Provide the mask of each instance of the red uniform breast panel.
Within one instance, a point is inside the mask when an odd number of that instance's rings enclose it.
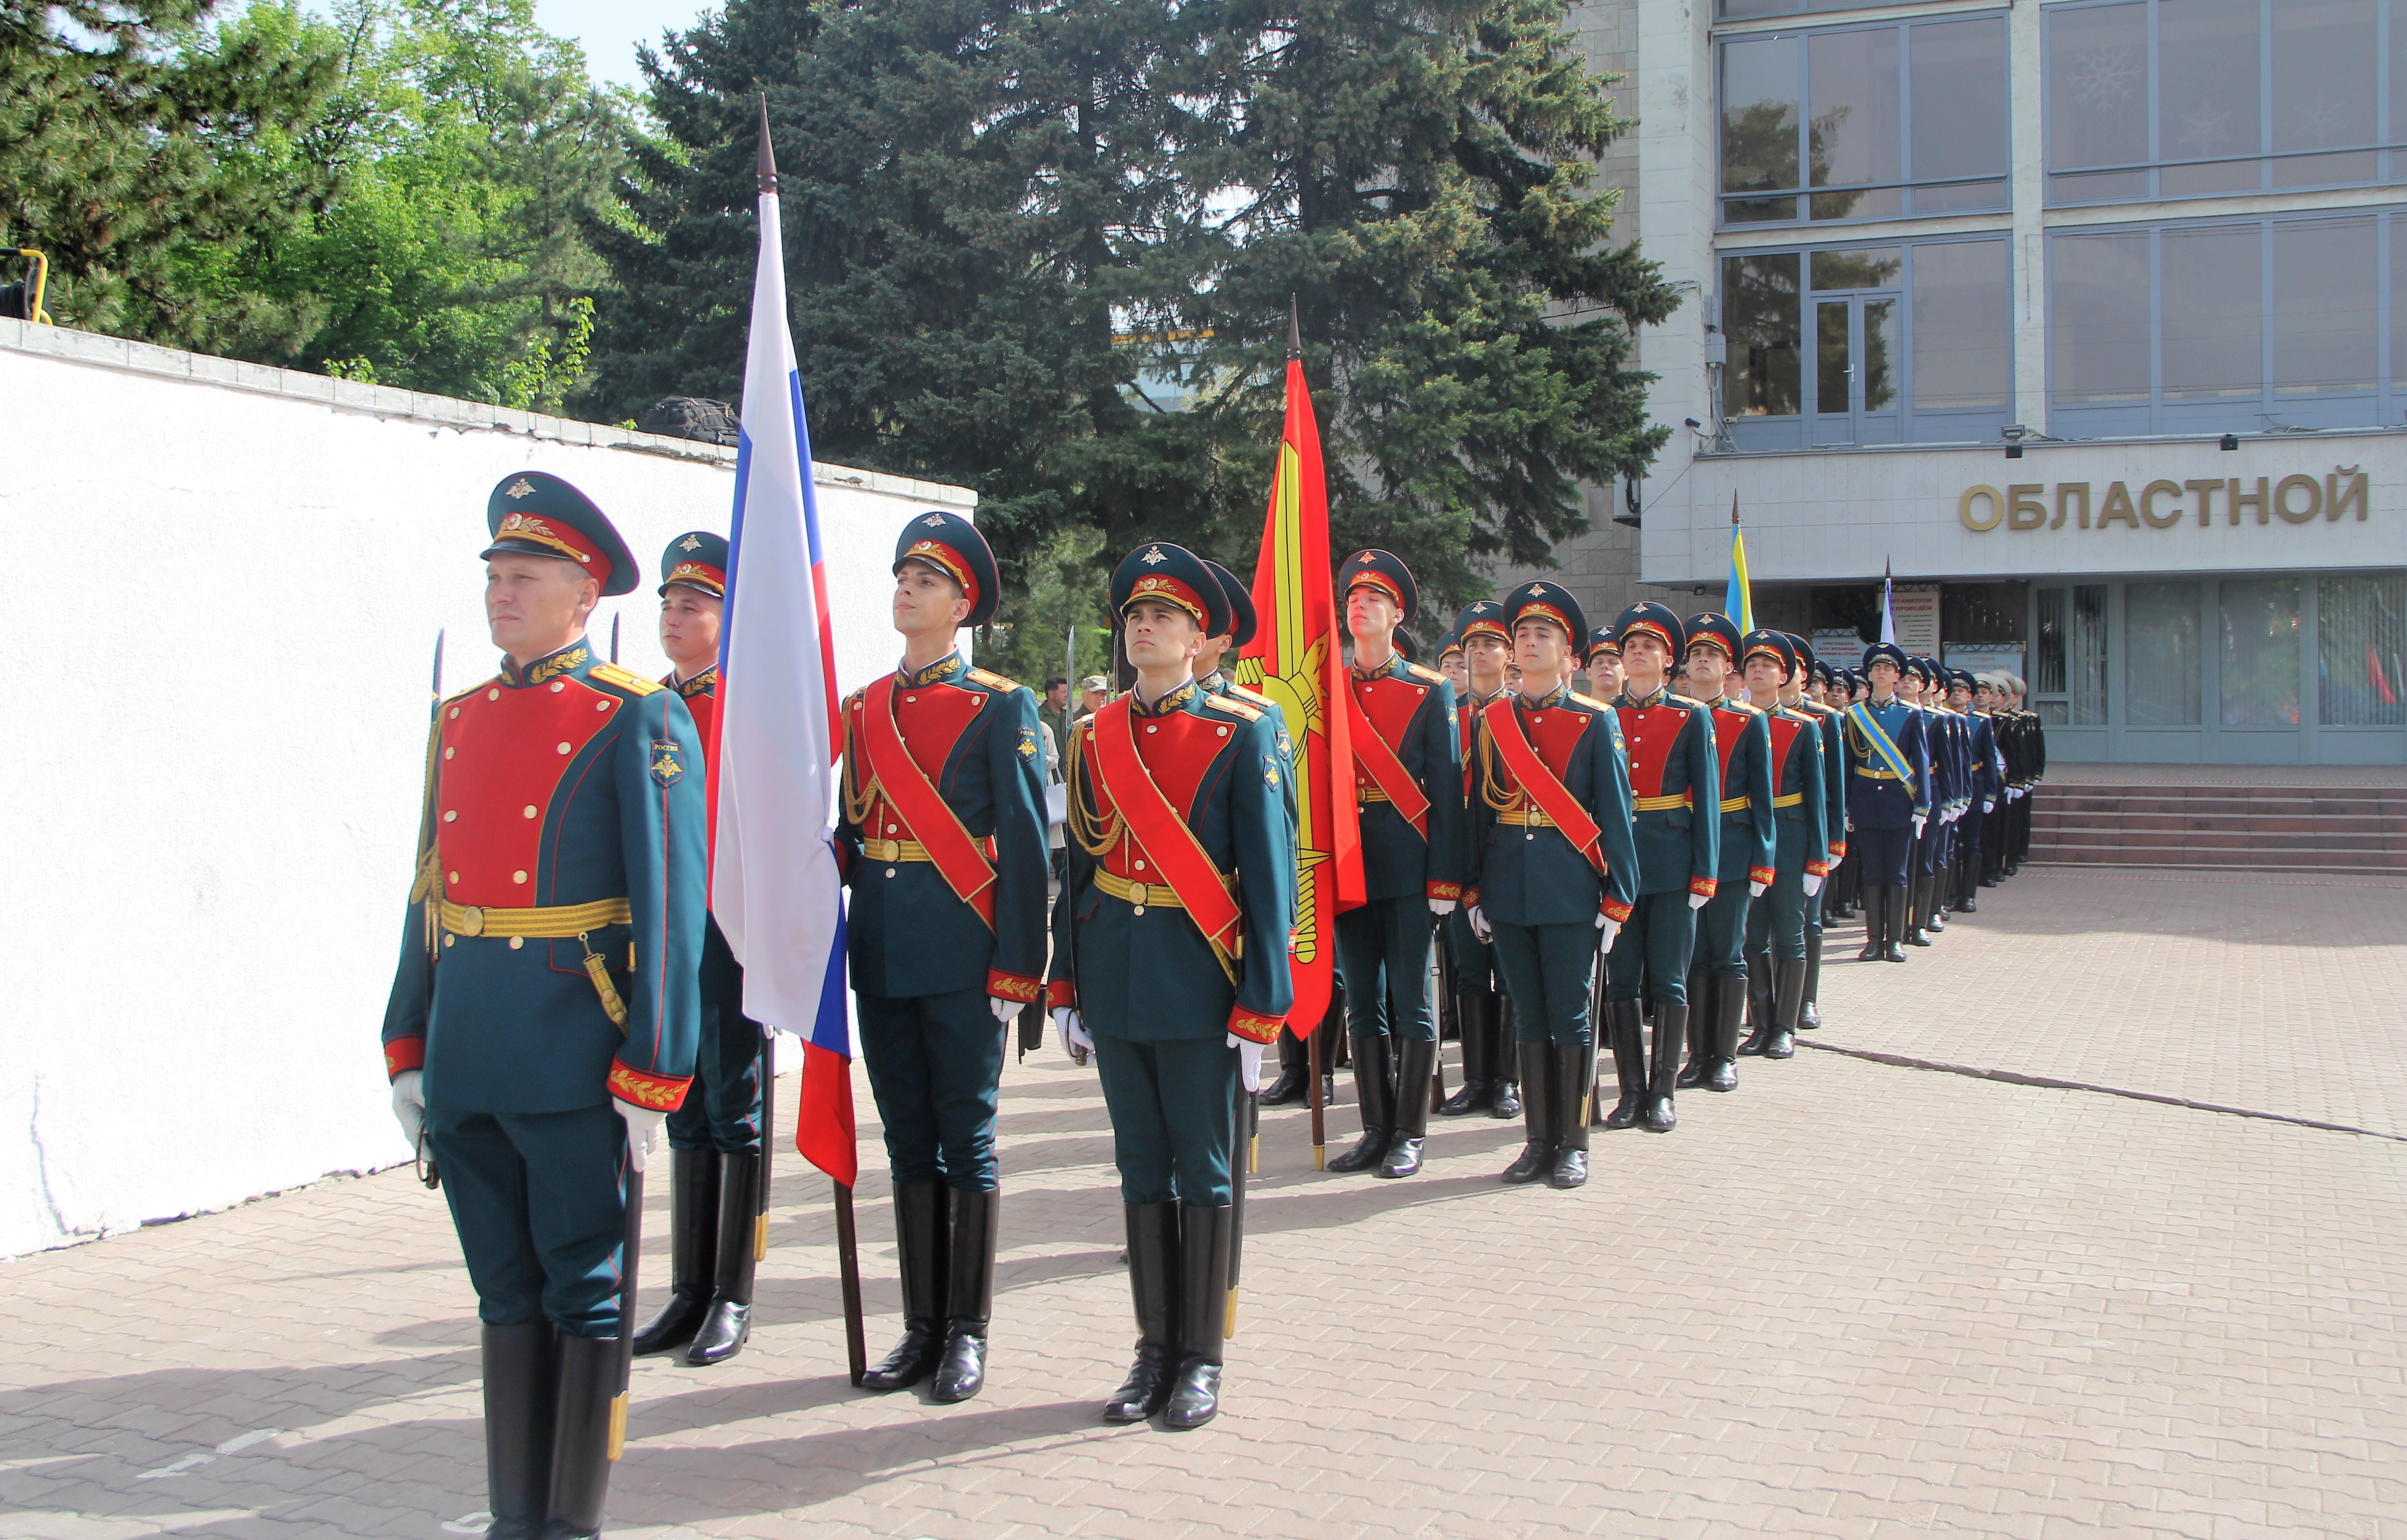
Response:
[[[1231,721],[1181,712],[1160,718],[1137,718],[1132,722],[1138,757],[1171,806],[1191,823],[1201,789],[1218,755],[1229,747],[1234,730]],[[1161,880],[1160,874],[1137,866],[1143,859],[1130,840],[1122,839],[1109,849],[1100,864],[1112,875],[1137,881]],[[1114,810],[1106,790],[1090,769],[1087,777],[1100,813],[1107,819]],[[1091,766],[1093,727],[1084,729],[1089,740],[1086,749]]]
[[[1783,794],[1782,778],[1791,749],[1799,733],[1808,730],[1812,724],[1804,720],[1775,715],[1771,719],[1770,725],[1773,745],[1772,763],[1773,789],[1775,798]]]
[[[1543,763],[1568,785],[1569,766],[1573,753],[1592,720],[1587,713],[1556,707],[1520,713],[1520,718],[1532,748]]]
[[[1617,706],[1630,760],[1629,771],[1633,797],[1659,797],[1670,760],[1681,730],[1691,720],[1687,710],[1664,705],[1649,707]]]
[[[1383,740],[1400,754],[1412,720],[1429,689],[1415,679],[1382,677],[1367,680],[1353,677],[1348,682],[1364,713]],[[1358,764],[1357,771],[1358,787],[1375,789],[1375,783]]]
[[[906,688],[898,679],[892,701],[897,730],[912,760],[941,791],[943,772],[958,741],[989,698],[985,693],[940,683]],[[916,838],[891,804],[878,796],[862,825],[864,835],[881,838]],[[866,702],[856,698],[852,707],[855,714],[866,708]]]
[[[538,860],[544,825],[564,772],[587,745],[613,723],[621,701],[574,677],[528,688],[509,689],[491,683],[445,706],[436,800],[437,845],[443,866],[445,897],[459,904],[494,907],[540,906]]]

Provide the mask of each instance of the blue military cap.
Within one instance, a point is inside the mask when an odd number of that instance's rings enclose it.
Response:
[[[1785,633],[1759,629],[1746,634],[1740,643],[1738,661],[1741,668],[1758,655],[1770,656],[1781,664],[1785,678],[1795,678],[1799,662],[1793,643]]]
[[[1589,631],[1583,657],[1583,662],[1591,662],[1599,651],[1610,653],[1617,659],[1621,653],[1618,638],[1609,628],[1599,627]]]
[[[1675,659],[1685,654],[1686,630],[1676,614],[1664,605],[1651,601],[1642,601],[1627,607],[1620,615],[1613,630],[1617,641],[1624,646],[1632,633],[1643,633],[1658,636]]]
[[[1727,660],[1736,661],[1741,655],[1741,633],[1735,621],[1717,612],[1706,611],[1691,616],[1687,622],[1687,651],[1693,651],[1698,646],[1709,643],[1719,648]]]
[[[487,559],[497,553],[533,554],[573,561],[599,580],[604,597],[634,591],[641,575],[624,541],[599,507],[571,483],[547,473],[529,471],[504,478],[489,495],[488,524],[491,542],[479,556]]]
[[[1393,634],[1393,648],[1407,663],[1418,663],[1418,646],[1409,633],[1400,629]]]
[[[1584,613],[1573,595],[1560,584],[1542,580],[1526,583],[1509,592],[1502,603],[1503,621],[1508,635],[1525,619],[1545,619],[1562,626],[1568,646],[1586,635],[1588,629]]]
[[[1341,600],[1357,586],[1368,586],[1389,595],[1402,608],[1402,625],[1410,626],[1417,617],[1417,591],[1416,582],[1405,563],[1389,552],[1375,549],[1366,549],[1348,555],[1339,566],[1337,590]]]
[[[1122,560],[1112,577],[1109,592],[1115,613],[1124,612],[1131,605],[1144,598],[1166,602],[1192,615],[1207,637],[1230,633],[1230,601],[1204,561],[1180,546],[1160,541],[1140,548]]]
[[[1232,641],[1236,647],[1243,648],[1254,638],[1258,630],[1257,612],[1249,591],[1229,568],[1204,558],[1204,563],[1218,583],[1229,605]]]
[[[1438,656],[1441,663],[1449,653],[1458,653],[1463,650],[1462,643],[1458,632],[1449,630],[1441,636],[1438,645]]]
[[[662,583],[659,592],[664,596],[671,586],[686,586],[715,597],[725,597],[729,547],[727,538],[706,531],[691,531],[674,539],[663,552],[661,563]]]
[[[1487,635],[1510,643],[1510,633],[1505,621],[1503,605],[1495,600],[1484,599],[1464,606],[1458,614],[1455,634],[1464,645],[1474,636]]]
[[[1860,665],[1866,676],[1876,663],[1887,662],[1897,667],[1901,673],[1909,667],[1910,660],[1902,649],[1893,642],[1878,642],[1866,647]]]
[[[933,509],[909,520],[899,538],[892,570],[899,573],[906,561],[918,561],[947,575],[961,586],[972,607],[961,624],[978,627],[991,619],[999,601],[999,576],[994,557],[983,535],[972,521],[953,513]]]
[[[1977,682],[1971,671],[1959,668],[1949,671],[1951,683],[1951,687],[1971,691],[1975,688]]]
[[[1919,677],[1927,685],[1943,677],[1942,672],[1930,659],[1916,656],[1910,659],[1907,667],[1907,671]]]
[[[1820,672],[1821,664],[1810,642],[1801,635],[1792,633],[1780,633],[1788,642],[1797,663],[1807,678],[1815,677]]]

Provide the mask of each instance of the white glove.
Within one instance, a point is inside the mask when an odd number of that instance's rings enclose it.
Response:
[[[1081,1054],[1091,1055],[1094,1046],[1093,1039],[1084,1028],[1078,1013],[1071,1007],[1055,1007],[1052,1015],[1065,1051],[1075,1057]]]
[[[1025,1003],[1011,1000],[998,996],[990,996],[990,1009],[1000,1024],[1010,1025],[1025,1006]]]
[[[1810,897],[1816,896],[1823,888],[1825,880],[1823,877],[1808,873],[1802,877],[1802,887],[1805,896]]]
[[[1688,906],[1693,910],[1700,910],[1711,902],[1711,895],[1698,893],[1691,891],[1688,895]]]
[[[1927,815],[1916,815],[1912,820],[1914,834],[1916,837],[1919,837],[1923,834],[1927,820]]]
[[[1231,1033],[1227,1034],[1228,1044],[1238,1050],[1241,1082],[1246,1091],[1251,1093],[1259,1090],[1260,1066],[1263,1055],[1264,1044]]]
[[[1983,799],[1983,809],[1986,814],[1995,812],[1997,800],[1993,797]]]
[[[1445,917],[1453,913],[1458,906],[1458,900],[1431,898],[1428,902],[1430,909],[1434,916]]]
[[[400,1124],[406,1138],[415,1150],[422,1137],[424,1123],[424,1102],[421,1087],[422,1072],[417,1068],[402,1072],[394,1077],[391,1087],[392,1111]]]
[[[1845,832],[1850,833],[1856,832],[1856,828],[1851,818],[1845,820]]]
[[[1750,900],[1761,897],[1768,890],[1770,884],[1762,882],[1750,880],[1749,891]]]
[[[1598,918],[1601,948],[1608,953],[1612,949],[1622,928],[1619,922],[1614,921],[1601,913]]]
[[[667,1115],[665,1111],[645,1107],[614,1097],[614,1107],[625,1124],[631,1161],[634,1169],[639,1173],[645,1170],[647,1154],[655,1133]]]
[[[1492,937],[1492,931],[1479,905],[1474,905],[1468,911],[1469,920],[1477,938],[1484,943],[1490,941]]]

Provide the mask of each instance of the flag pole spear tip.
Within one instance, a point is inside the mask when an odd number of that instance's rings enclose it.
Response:
[[[1300,359],[1301,353],[1299,310],[1295,294],[1290,292],[1289,359]]]
[[[777,174],[773,151],[765,93],[760,93],[757,97],[759,121],[757,175],[759,191],[764,194],[777,190]]]

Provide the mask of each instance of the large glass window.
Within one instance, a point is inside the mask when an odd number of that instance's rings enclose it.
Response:
[[[2133,583],[2126,588],[2127,666],[2126,721],[2131,727],[2196,726],[2200,724],[2202,672],[2200,584],[2193,582]]]
[[[2034,591],[2036,630],[2032,706],[2044,722],[2074,726],[2103,726],[2107,712],[2107,586],[2043,587]]]
[[[2386,328],[2407,321],[2407,213],[2368,213],[2060,234],[2048,246],[2051,429],[2063,436],[2368,426],[2395,421],[2407,403],[2407,377],[2384,363],[2407,349],[2385,340]]]
[[[2226,727],[2297,728],[2300,724],[2300,578],[2277,578],[2220,581],[2220,721]]]
[[[1871,9],[1885,6],[1921,3],[1921,0],[1718,0],[1717,15],[1725,21],[1825,11]]]
[[[2007,243],[2001,237],[1724,256],[1721,263],[1721,323],[1728,341],[1722,411],[1734,440],[1742,449],[1904,442],[1966,442],[1991,438],[2011,417],[2012,331]]]
[[[2407,150],[2399,150],[2407,115],[2398,101],[2407,0],[2116,0],[2109,4],[2049,7],[2044,20],[2048,197],[2053,204],[2210,195],[2407,179]],[[2391,95],[2391,125],[2380,121],[2385,92]]]
[[[2318,580],[2319,720],[2324,726],[2400,726],[2407,720],[2407,575],[2390,574],[2325,577]]]
[[[1859,220],[2005,207],[2007,196],[2006,32],[2002,17],[1982,17],[1734,38],[1719,45],[1721,220],[1725,225]]]

